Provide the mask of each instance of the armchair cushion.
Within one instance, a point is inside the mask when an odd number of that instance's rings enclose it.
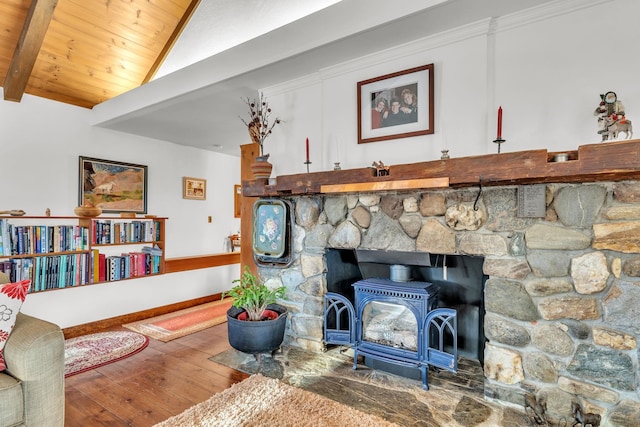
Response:
[[[6,366],[3,354],[3,350],[16,321],[17,316],[28,292],[31,282],[30,280],[22,280],[24,281],[13,283],[7,283],[0,285],[0,371],[5,370]]]

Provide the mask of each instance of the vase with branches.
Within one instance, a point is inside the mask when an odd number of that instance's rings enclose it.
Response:
[[[249,119],[240,118],[247,128],[252,142],[259,144],[260,148],[260,157],[268,158],[269,154],[264,154],[264,144],[265,140],[272,132],[275,126],[283,121],[278,117],[272,118],[272,111],[263,93],[260,94],[258,99],[244,98],[242,99],[249,108]]]

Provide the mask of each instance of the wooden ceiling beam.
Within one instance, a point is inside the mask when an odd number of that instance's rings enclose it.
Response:
[[[201,0],[192,0],[191,2],[185,11],[181,19],[154,63],[141,83],[142,84],[148,83],[153,78],[173,47],[183,30],[186,26]]]
[[[44,38],[52,18],[58,0],[33,0],[19,40],[17,45],[3,85],[4,89],[4,99],[10,101],[20,102],[24,93],[31,74],[38,56]]]

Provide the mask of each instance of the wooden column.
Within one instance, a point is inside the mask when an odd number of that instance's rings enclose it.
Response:
[[[241,199],[241,252],[240,267],[242,272],[245,265],[250,266],[253,272],[257,274],[257,267],[253,259],[252,228],[253,218],[252,220],[253,205],[258,197],[243,197]],[[250,165],[260,153],[260,148],[259,144],[247,144],[240,146],[241,150],[241,179],[243,182],[253,180],[253,176],[250,169]]]

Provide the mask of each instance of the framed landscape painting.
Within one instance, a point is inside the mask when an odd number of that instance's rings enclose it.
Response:
[[[108,160],[79,156],[79,205],[88,204],[102,208],[103,212],[110,213],[127,212],[140,214],[147,213],[147,166]]]
[[[361,81],[357,83],[358,125],[358,143],[364,143],[430,134],[434,134],[434,64],[429,64]]]

